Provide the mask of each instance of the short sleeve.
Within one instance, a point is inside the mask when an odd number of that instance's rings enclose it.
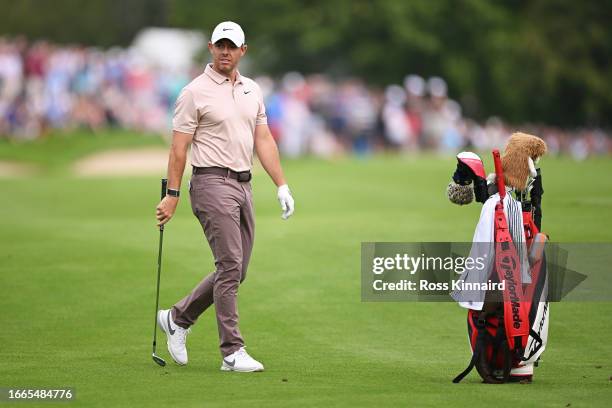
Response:
[[[173,130],[184,133],[194,134],[199,122],[198,116],[198,112],[192,92],[184,87],[176,101],[173,119]]]
[[[258,89],[259,100],[258,103],[259,106],[257,115],[256,120],[256,125],[262,125],[267,124],[267,119],[266,110],[261,89]]]

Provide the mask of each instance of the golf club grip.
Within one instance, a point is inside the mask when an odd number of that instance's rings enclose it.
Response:
[[[161,199],[162,199],[166,196],[167,190],[167,185],[168,181],[166,178],[162,178],[161,183]]]

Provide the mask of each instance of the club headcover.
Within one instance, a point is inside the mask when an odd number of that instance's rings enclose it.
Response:
[[[464,205],[468,204],[472,202],[474,198],[474,193],[473,189],[471,185],[462,185],[455,182],[451,181],[447,188],[447,194],[449,201],[455,204],[460,205]]]
[[[457,166],[452,181],[447,188],[447,195],[450,201],[456,204],[461,205],[468,204],[473,201],[475,196],[477,202],[484,203],[489,196],[487,191],[486,176],[482,161],[478,155],[472,152],[462,152],[457,155]]]
[[[457,170],[459,171],[461,169],[460,173],[465,176],[469,176],[470,180],[474,180],[474,177],[486,178],[486,174],[484,168],[483,163],[480,157],[476,153],[464,151],[459,153],[456,157],[458,162]],[[459,183],[459,181],[453,175],[454,180]],[[457,171],[455,174],[457,175]]]

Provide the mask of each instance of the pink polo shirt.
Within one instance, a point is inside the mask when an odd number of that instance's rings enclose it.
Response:
[[[251,170],[252,164],[255,126],[268,123],[262,93],[258,85],[252,80],[238,74],[234,86],[229,79],[213,70],[211,65],[207,65],[204,72],[183,88],[176,102],[173,120],[173,130],[184,133],[193,134],[191,157],[192,165],[199,167],[226,167],[236,171]]]

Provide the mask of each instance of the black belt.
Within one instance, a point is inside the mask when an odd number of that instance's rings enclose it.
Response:
[[[248,171],[237,172],[232,170],[228,168],[216,167],[197,167],[193,166],[193,175],[206,174],[211,174],[223,176],[232,178],[240,182],[248,182],[251,180],[252,176],[251,172],[247,170]]]

